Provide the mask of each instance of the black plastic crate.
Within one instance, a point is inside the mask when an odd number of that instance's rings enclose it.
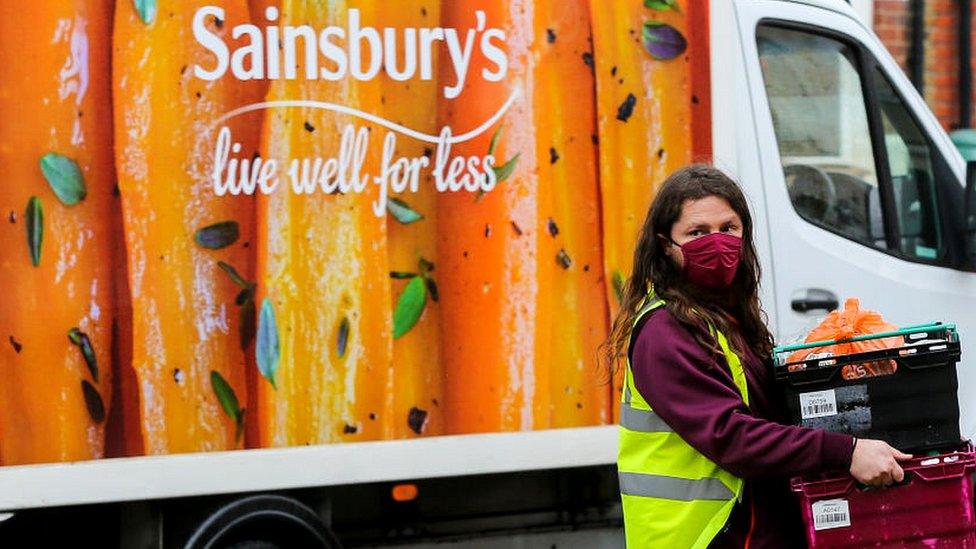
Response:
[[[939,450],[959,446],[960,440],[956,366],[960,357],[959,339],[954,325],[930,324],[846,341],[902,336],[905,344],[901,347],[847,355],[816,358],[793,362],[780,359],[780,355],[796,351],[798,346],[778,347],[775,351],[775,376],[785,394],[788,411],[793,424],[851,434],[858,437],[884,440],[896,448],[909,452]],[[887,360],[896,361],[895,373],[848,380],[843,379],[841,373],[844,366],[864,364]],[[808,346],[822,346],[837,342],[819,342]]]

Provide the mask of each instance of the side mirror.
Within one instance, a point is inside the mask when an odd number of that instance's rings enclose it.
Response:
[[[965,252],[968,265],[972,267],[976,267],[976,161],[967,161],[966,182],[964,205],[965,241]]]

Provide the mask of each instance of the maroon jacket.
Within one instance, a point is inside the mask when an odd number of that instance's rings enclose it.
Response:
[[[805,546],[798,505],[787,487],[789,478],[796,475],[849,469],[853,450],[853,438],[849,435],[780,424],[785,421],[782,402],[774,385],[773,372],[749,349],[742,363],[746,376],[750,402],[748,406],[743,402],[725,361],[717,359],[695,341],[690,331],[682,325],[663,307],[649,314],[636,329],[631,346],[632,368],[637,389],[659,416],[690,445],[724,469],[747,480],[743,504],[736,506],[726,529],[712,544],[717,547],[743,547],[748,537],[751,549]]]

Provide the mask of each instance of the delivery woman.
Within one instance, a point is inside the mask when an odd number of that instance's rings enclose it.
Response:
[[[902,481],[903,472],[897,462],[910,457],[879,441],[778,423],[782,416],[768,361],[773,344],[758,298],[760,269],[752,237],[752,220],[745,198],[736,184],[720,170],[704,165],[691,165],[675,172],[664,182],[648,212],[634,255],[632,275],[606,347],[608,361],[628,357],[622,401],[618,466],[627,543],[630,549],[704,547],[795,547],[805,545],[799,511],[786,484],[790,476],[847,468],[857,480],[874,486]]]

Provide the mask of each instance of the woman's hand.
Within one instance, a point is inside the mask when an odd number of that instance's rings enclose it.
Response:
[[[857,439],[854,447],[850,469],[851,475],[861,483],[872,486],[887,486],[897,482],[901,482],[904,478],[904,473],[898,462],[912,458],[912,455],[903,453],[880,440],[862,439]]]

